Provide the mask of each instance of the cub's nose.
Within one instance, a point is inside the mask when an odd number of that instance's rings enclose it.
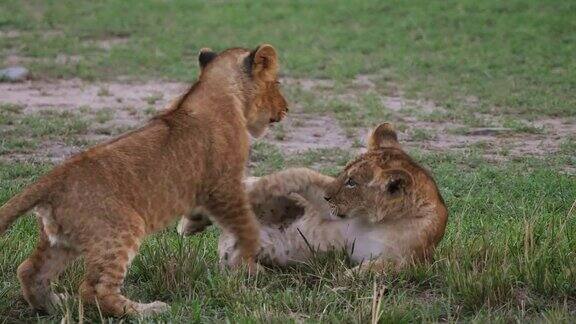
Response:
[[[278,113],[278,115],[269,119],[269,122],[272,123],[279,122],[285,117],[286,117],[288,110],[286,107],[282,112]]]
[[[326,196],[323,198],[328,202],[330,202],[331,198]]]

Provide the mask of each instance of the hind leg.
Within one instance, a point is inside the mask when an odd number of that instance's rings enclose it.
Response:
[[[41,229],[40,239],[37,247],[33,254],[19,266],[17,272],[24,296],[27,301],[33,308],[41,310],[51,310],[61,302],[61,297],[51,291],[50,284],[68,265],[72,261],[79,255],[75,250],[65,247],[51,245],[44,231]]]
[[[168,305],[159,301],[147,304],[142,304],[131,300],[121,294],[121,288],[129,266],[139,247],[141,239],[144,235],[143,225],[142,230],[136,232],[110,233],[89,245],[85,252],[85,258],[87,274],[80,288],[80,293],[84,302],[97,304],[103,313],[116,316],[129,315],[140,315],[144,316],[159,313],[169,309]]]

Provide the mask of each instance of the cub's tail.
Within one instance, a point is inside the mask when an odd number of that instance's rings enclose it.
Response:
[[[12,198],[1,207],[0,208],[0,234],[3,234],[16,219],[23,214],[38,204],[45,196],[52,184],[42,179],[35,183],[23,191]]]

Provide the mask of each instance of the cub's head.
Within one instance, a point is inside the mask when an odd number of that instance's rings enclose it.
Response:
[[[328,190],[325,199],[332,205],[333,214],[341,218],[362,217],[373,223],[418,215],[422,208],[430,207],[429,210],[445,214],[446,209],[433,178],[401,149],[396,133],[389,123],[380,124],[369,137],[368,151],[347,165]]]
[[[278,78],[279,68],[278,57],[276,51],[271,45],[263,44],[252,50],[237,48],[229,49],[217,54],[209,49],[201,49],[199,56],[199,62],[201,70],[200,80],[221,88],[229,87],[235,91],[244,105],[244,115],[246,119],[248,130],[253,137],[261,137],[270,124],[281,121],[286,115],[288,111],[287,102],[281,92]]]

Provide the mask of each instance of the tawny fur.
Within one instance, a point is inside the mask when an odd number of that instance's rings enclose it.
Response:
[[[260,248],[257,261],[265,264],[282,265],[305,261],[319,253],[335,250],[344,250],[353,262],[360,265],[356,269],[377,271],[396,270],[412,262],[429,260],[436,246],[443,236],[447,220],[447,209],[433,179],[428,172],[412,160],[401,148],[395,133],[389,124],[382,124],[371,134],[368,151],[351,162],[337,178],[328,177],[307,169],[290,169],[257,179],[252,179],[247,186],[252,207],[260,222]],[[230,257],[236,239],[225,232],[220,238],[219,252],[222,262]],[[193,228],[196,233],[205,225],[197,215],[196,222],[188,220],[182,231]]]
[[[19,216],[35,206],[40,222],[40,240],[36,251],[17,268],[25,299],[36,309],[47,309],[60,299],[50,291],[50,283],[71,261],[80,256],[84,256],[87,274],[80,288],[80,295],[87,304],[97,302],[103,313],[114,315],[156,313],[167,309],[167,305],[160,302],[141,304],[124,297],[120,290],[129,265],[146,235],[166,227],[183,214],[200,206],[214,215],[217,223],[238,242],[230,265],[235,266],[245,262],[251,269],[258,242],[258,223],[251,212],[242,182],[249,149],[249,135],[260,136],[271,122],[281,121],[287,111],[286,103],[277,86],[278,64],[275,50],[269,45],[262,45],[253,51],[237,48],[207,55],[204,49],[200,55],[201,71],[199,79],[189,91],[164,112],[154,118],[143,127],[104,144],[98,145],[66,161],[6,203],[0,210],[0,234]]]

